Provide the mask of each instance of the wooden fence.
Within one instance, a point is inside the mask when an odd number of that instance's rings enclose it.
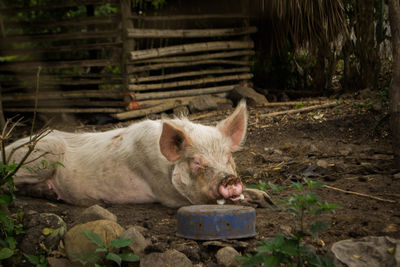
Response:
[[[151,15],[141,16],[132,11],[131,0],[83,0],[81,1],[64,1],[43,6],[16,7],[0,10],[1,43],[0,48],[0,80],[3,107],[5,112],[31,112],[34,108],[34,100],[38,99],[37,111],[53,113],[59,112],[78,113],[109,113],[120,119],[125,119],[145,115],[151,112],[160,112],[189,102],[197,95],[222,93],[232,90],[238,82],[252,78],[250,58],[254,53],[250,34],[256,32],[256,28],[249,26],[248,14],[243,13],[229,14]],[[184,21],[183,26],[169,26],[171,21]],[[30,13],[35,18],[23,22],[20,17],[28,18]],[[60,19],[54,20],[47,19],[57,13]],[[39,87],[39,94],[35,93],[37,79]]]

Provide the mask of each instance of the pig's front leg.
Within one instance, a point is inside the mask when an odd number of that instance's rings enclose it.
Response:
[[[243,190],[244,199],[240,201],[240,204],[245,205],[249,205],[249,206],[266,208],[274,204],[270,196],[265,192],[261,190],[255,189],[249,189],[247,188]]]

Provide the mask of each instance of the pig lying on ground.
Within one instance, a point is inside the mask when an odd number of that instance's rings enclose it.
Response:
[[[232,154],[244,142],[247,126],[247,114],[246,105],[243,100],[230,116],[213,127],[193,123],[186,119],[160,120],[147,120],[133,124],[126,128],[122,128],[100,133],[70,133],[54,131],[39,141],[34,151],[26,161],[29,169],[19,169],[14,181],[18,190],[26,194],[42,197],[53,197],[72,204],[87,205],[97,202],[118,203],[145,203],[158,202],[170,207],[178,207],[191,204],[214,204],[218,201],[247,203],[264,207],[271,203],[269,196],[263,191],[251,189],[245,189],[237,174]],[[6,148],[7,152],[29,140],[25,138],[14,142]],[[15,151],[12,160],[17,161],[23,157],[27,148]],[[59,162],[63,165],[52,168],[42,168],[43,159],[49,163]]]

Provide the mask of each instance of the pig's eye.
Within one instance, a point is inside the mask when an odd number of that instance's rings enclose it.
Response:
[[[192,159],[190,163],[192,169],[196,171],[197,170],[205,170],[207,167],[207,165],[203,163],[201,159],[197,157],[196,157]]]

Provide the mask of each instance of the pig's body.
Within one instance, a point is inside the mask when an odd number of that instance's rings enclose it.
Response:
[[[231,153],[243,141],[246,128],[247,117],[244,103],[241,110],[237,109],[233,115],[216,127],[211,127],[193,123],[185,119],[181,120],[156,121],[148,120],[133,124],[126,128],[122,128],[100,133],[70,133],[54,131],[40,141],[26,163],[34,172],[22,168],[17,174],[15,181],[16,187],[40,196],[52,194],[59,199],[75,204],[86,205],[94,202],[123,203],[142,203],[159,202],[167,206],[176,207],[191,204],[215,203],[217,199],[223,198],[238,201],[238,196],[244,192],[240,180],[230,180],[223,185],[220,183],[227,177],[236,177],[237,175]],[[59,161],[63,165],[52,168],[40,168],[41,160],[51,163]],[[14,152],[13,159],[19,160],[27,149],[21,149]],[[7,151],[26,142],[28,139],[21,139],[7,147]],[[256,193],[257,197],[268,199],[261,191]],[[254,189],[249,196],[254,195]]]

